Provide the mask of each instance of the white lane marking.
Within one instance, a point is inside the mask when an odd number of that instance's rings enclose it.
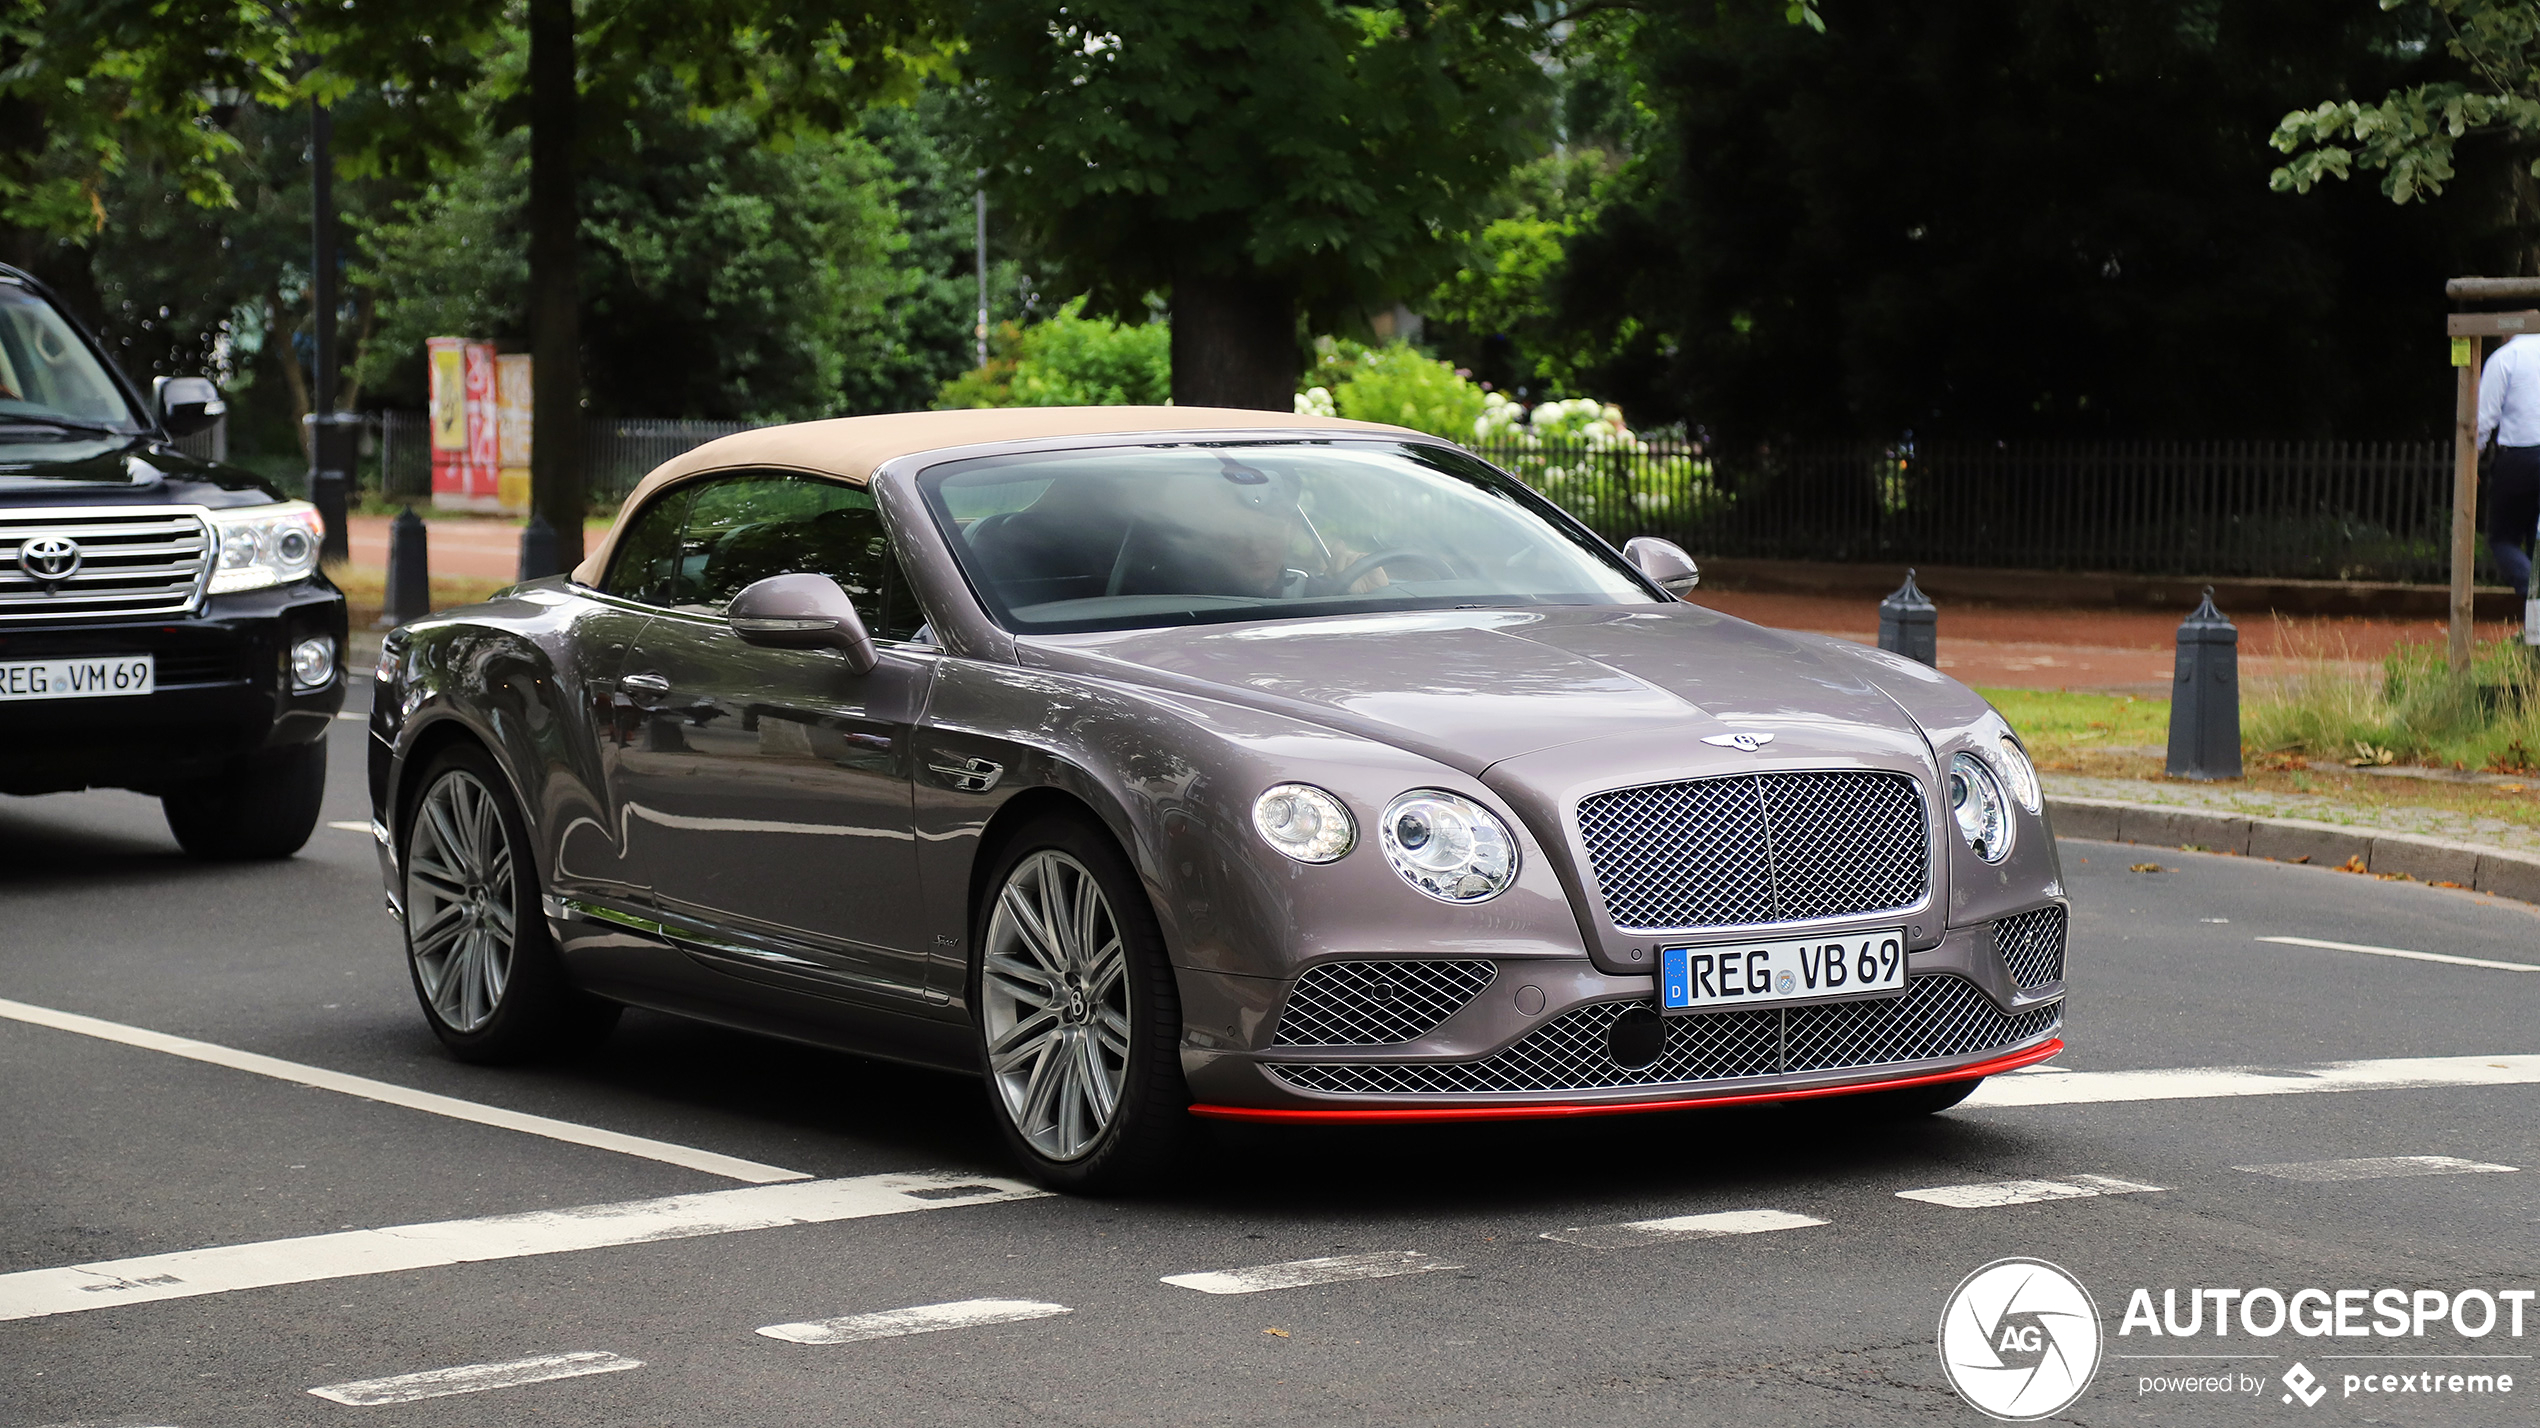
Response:
[[[1027,1300],[975,1299],[891,1310],[816,1321],[775,1324],[759,1328],[754,1332],[769,1338],[807,1345],[829,1345],[926,1333],[959,1328],[1024,1321],[1073,1313],[1067,1305]]]
[[[1769,1209],[1704,1213],[1544,1232],[1540,1238],[1592,1249],[1623,1249],[1687,1239],[1704,1239],[1825,1225],[1825,1220],[1784,1211]]]
[[[1425,1254],[1407,1250],[1326,1257],[1222,1271],[1163,1276],[1162,1283],[1218,1295],[1245,1294],[1323,1284],[1462,1269],[1462,1265],[1441,1262]]]
[[[2018,1180],[1992,1183],[1945,1186],[1897,1192],[1899,1198],[1953,1208],[1986,1208],[2111,1195],[2161,1192],[2166,1188],[2099,1175],[2078,1175],[2056,1179]]]
[[[1033,1198],[1048,1193],[1018,1182],[949,1172],[887,1174],[761,1186],[549,1211],[380,1228],[195,1250],[0,1275],[0,1321],[50,1316],[120,1305],[401,1271]]]
[[[666,1163],[754,1185],[810,1179],[808,1174],[672,1143],[491,1106],[76,1014],[0,999],[0,1017],[56,1029],[433,1114]]]
[[[2540,964],[2484,959],[2379,946],[2285,936],[2266,936],[2255,939],[2260,942],[2358,953],[2430,962],[2524,973],[2540,973]]]
[[[1960,1108],[1975,1109],[2397,1089],[2523,1085],[2540,1083],[2540,1055],[2490,1055],[2353,1061],[2298,1068],[2221,1067],[2099,1072],[2075,1071],[2052,1067],[2029,1068],[1989,1077]]]
[[[2241,1171],[2290,1180],[2322,1182],[2475,1173],[2516,1173],[2518,1167],[2476,1162],[2451,1156],[2401,1156],[2308,1162],[2234,1166]]]
[[[479,1392],[579,1376],[627,1371],[644,1366],[641,1361],[606,1352],[585,1351],[536,1357],[501,1363],[477,1364],[307,1389],[312,1395],[350,1406],[382,1406],[438,1397]]]
[[[332,717],[338,721],[365,722],[369,717],[369,713],[362,711],[340,710]]]
[[[364,834],[369,834],[374,830],[370,821],[330,821],[325,825],[331,829]]]

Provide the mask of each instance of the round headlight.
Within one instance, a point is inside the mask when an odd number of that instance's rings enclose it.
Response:
[[[287,568],[295,569],[307,566],[315,558],[317,547],[309,532],[297,525],[285,525],[278,528],[273,539],[273,554],[277,563]]]
[[[1999,768],[2011,794],[2024,809],[2033,815],[2042,812],[2041,786],[2033,764],[2015,737],[2006,730],[1997,738]]]
[[[1297,861],[1313,864],[1333,862],[1350,851],[1355,841],[1354,824],[1345,807],[1331,794],[1307,784],[1281,784],[1264,791],[1256,800],[1252,817],[1258,834],[1274,848]]]
[[[1441,901],[1463,904],[1484,901],[1507,889],[1517,871],[1516,844],[1505,825],[1487,810],[1465,798],[1444,790],[1424,789],[1401,794],[1387,807],[1380,829],[1380,841],[1391,866],[1411,886]]]
[[[2011,849],[2012,827],[2007,799],[1991,769],[1975,755],[1962,752],[1953,756],[1948,768],[1947,795],[1953,821],[1968,846],[1987,863],[2000,862]]]

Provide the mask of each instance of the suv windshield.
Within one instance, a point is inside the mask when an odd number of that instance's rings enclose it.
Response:
[[[96,428],[119,434],[134,434],[144,429],[111,376],[76,330],[43,298],[13,283],[0,282],[0,428],[11,428],[0,439],[19,442],[35,435],[28,427],[62,424]]]
[[[933,467],[919,484],[972,585],[1002,624],[1017,632],[1052,633],[1424,608],[1656,603],[1643,582],[1574,521],[1513,479],[1462,453],[1404,442],[1177,444],[986,458]]]

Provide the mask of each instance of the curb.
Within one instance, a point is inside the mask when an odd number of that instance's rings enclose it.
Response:
[[[2540,903],[2540,855],[2444,839],[2296,819],[2275,818],[2076,796],[2047,798],[2047,807],[2057,836],[2186,848],[2337,868],[2351,863],[2372,874],[2442,883],[2527,902]]]

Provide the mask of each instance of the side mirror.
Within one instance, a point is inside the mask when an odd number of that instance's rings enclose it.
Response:
[[[211,428],[226,412],[225,404],[211,380],[200,377],[160,377],[154,382],[156,400],[162,425],[172,437],[183,437]]]
[[[767,578],[746,587],[731,598],[725,613],[733,632],[746,643],[769,648],[834,650],[842,655],[851,672],[863,675],[878,664],[874,644],[847,593],[829,576],[807,573],[788,573]]]
[[[1639,571],[1665,591],[1681,600],[1699,583],[1699,572],[1695,562],[1681,547],[1670,541],[1652,537],[1636,537],[1627,542],[1623,552]]]

